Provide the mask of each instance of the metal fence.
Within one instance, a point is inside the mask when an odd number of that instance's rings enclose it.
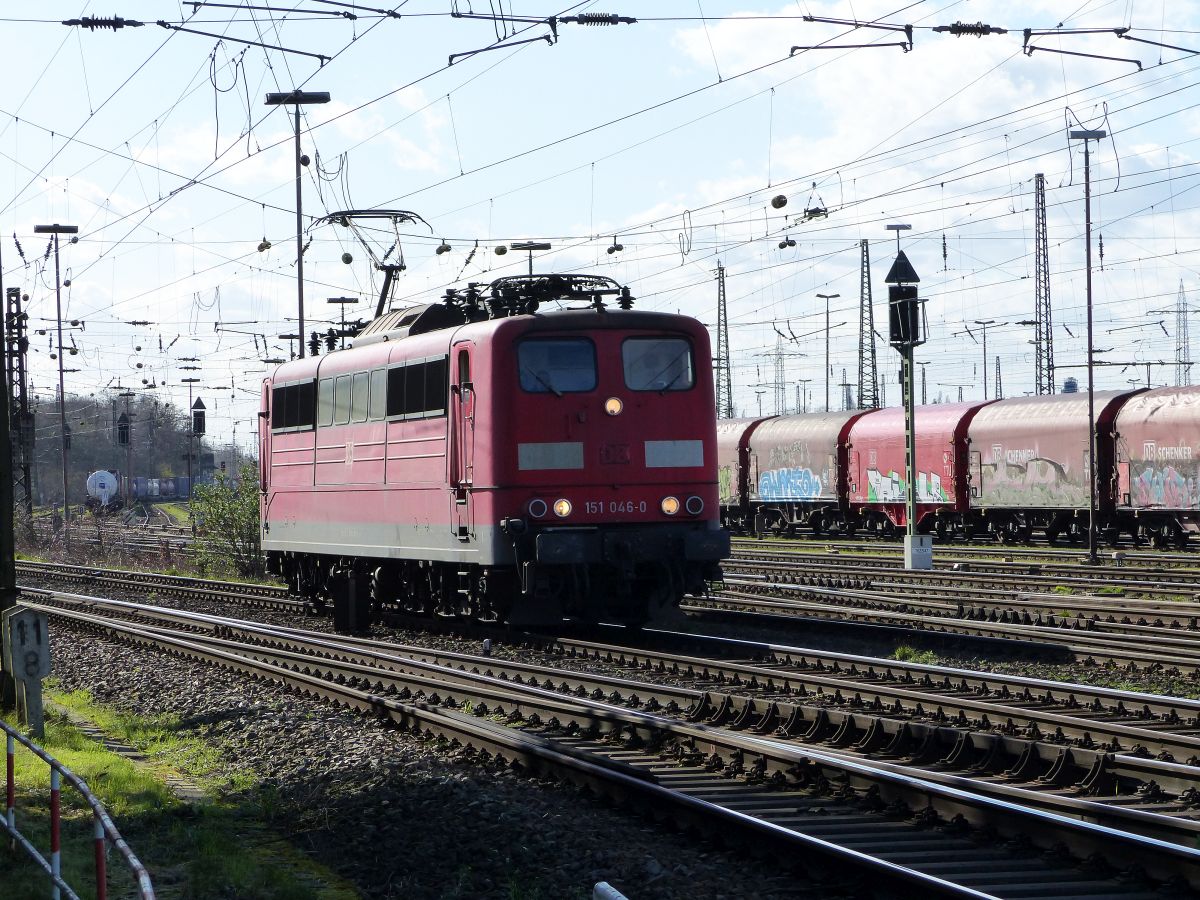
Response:
[[[64,895],[72,900],[78,900],[78,894],[61,878],[60,824],[60,788],[63,781],[77,790],[92,809],[93,823],[96,900],[107,900],[106,860],[107,850],[106,841],[111,841],[135,876],[139,898],[153,900],[155,895],[148,872],[122,837],[100,802],[90,790],[84,781],[1,719],[0,726],[7,736],[6,781],[6,806],[3,827],[14,843],[19,845],[46,873],[52,884],[51,897],[58,900]],[[17,828],[15,820],[15,751],[18,742],[50,766],[51,779],[50,796],[50,859],[46,858]]]

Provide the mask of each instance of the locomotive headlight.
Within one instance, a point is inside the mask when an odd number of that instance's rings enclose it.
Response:
[[[704,510],[704,502],[702,498],[696,495],[688,496],[685,506],[686,511],[693,516],[699,516]]]
[[[548,510],[546,502],[540,499],[535,499],[530,501],[527,508],[531,517],[536,518],[540,518],[545,516]]]
[[[669,516],[673,516],[677,514],[680,508],[680,503],[677,497],[669,496],[662,499],[660,506],[663,513]]]
[[[564,518],[570,515],[572,511],[572,505],[570,501],[564,498],[562,498],[555,501],[553,505],[554,512],[559,518]]]
[[[618,397],[611,397],[605,400],[604,408],[606,413],[611,416],[618,416],[623,410],[623,403]]]

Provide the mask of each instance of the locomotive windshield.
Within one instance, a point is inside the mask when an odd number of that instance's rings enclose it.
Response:
[[[686,340],[678,338],[629,338],[622,344],[622,356],[626,386],[633,391],[677,391],[688,390],[693,386],[695,378],[690,344]]]
[[[527,392],[563,394],[569,392],[584,392],[594,390],[597,384],[597,370],[594,344],[588,339],[563,338],[528,339],[519,343],[517,353],[521,388]]]

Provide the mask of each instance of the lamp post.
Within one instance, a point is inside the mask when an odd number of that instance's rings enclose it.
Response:
[[[78,235],[78,226],[56,224],[51,225],[39,225],[34,228],[35,234],[53,234],[55,258],[56,325],[57,329],[57,349],[60,423],[62,447],[63,505],[63,530],[64,550],[69,551],[68,459],[63,356],[61,286],[59,252],[59,234]],[[77,241],[78,237],[72,237],[72,243]]]
[[[987,329],[990,325],[1004,325],[1008,322],[998,323],[993,320],[974,320],[973,324],[982,326],[983,378],[984,400],[989,400],[988,379]]]
[[[1098,562],[1096,538],[1097,495],[1096,472],[1096,439],[1094,397],[1092,260],[1091,245],[1090,183],[1090,141],[1103,139],[1107,133],[1102,130],[1073,130],[1068,133],[1071,140],[1082,140],[1084,148],[1086,272],[1087,346],[1088,401],[1089,423],[1089,508],[1088,531],[1088,562],[1093,565]]]
[[[304,105],[329,103],[330,97],[329,92],[310,92],[295,90],[289,93],[267,93],[264,104],[274,106],[289,105],[294,106],[295,162],[297,273],[298,309],[298,332],[302,337],[304,333],[303,245],[301,168],[309,162],[307,156],[302,156],[300,148],[300,107]],[[302,359],[305,354],[305,346],[300,340],[299,355]]]
[[[840,297],[840,293],[826,294],[817,293],[817,297],[825,300],[825,411],[829,412],[830,400],[830,369],[831,365],[830,356],[830,309],[829,300]]]
[[[921,367],[921,406],[927,405],[927,367],[930,361],[914,361],[914,364]]]

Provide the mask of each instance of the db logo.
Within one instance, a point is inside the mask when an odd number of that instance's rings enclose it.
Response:
[[[1150,461],[1154,461],[1156,458],[1156,441],[1148,440],[1143,443],[1143,459]]]
[[[601,446],[600,453],[600,462],[603,464],[628,464],[630,461],[630,445],[626,444],[606,444]]]

